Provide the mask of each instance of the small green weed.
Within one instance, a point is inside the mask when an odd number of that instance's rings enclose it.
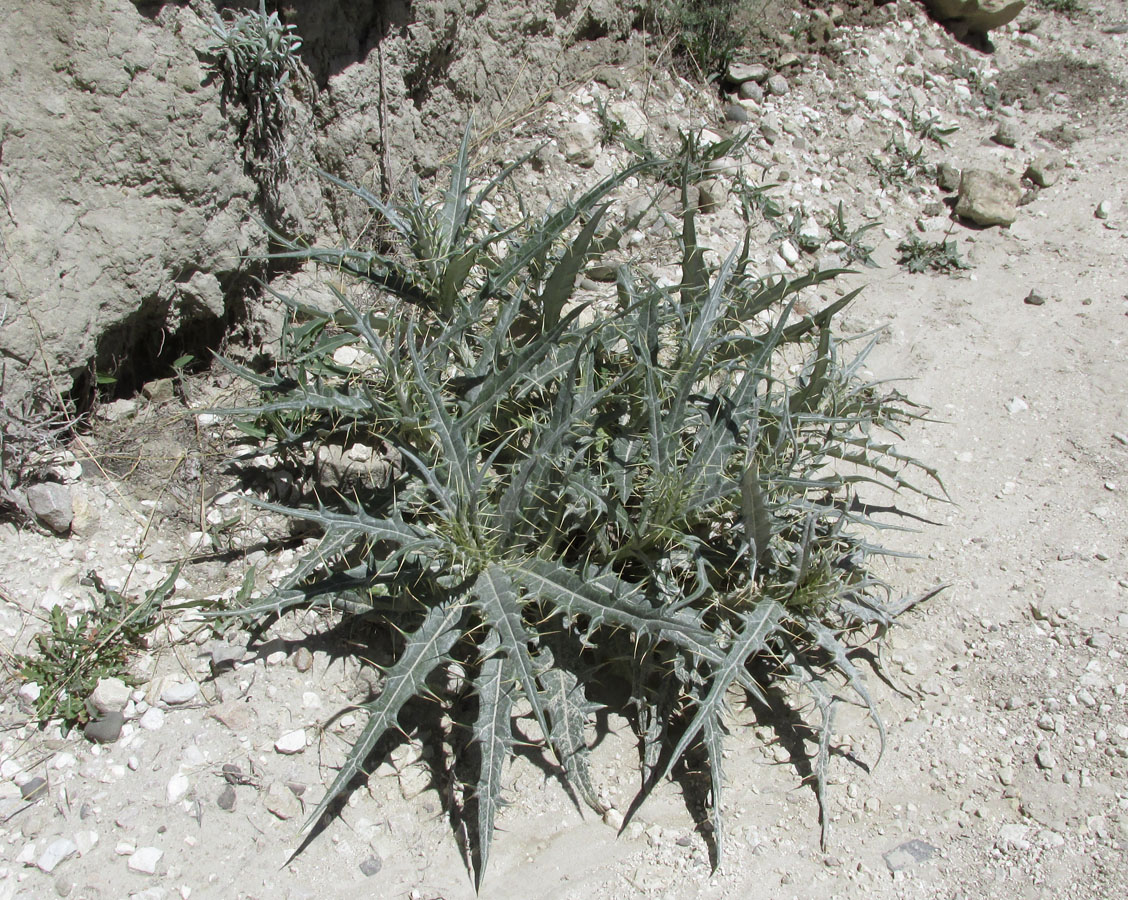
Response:
[[[761,221],[774,223],[784,215],[784,210],[770,192],[779,186],[777,184],[753,185],[741,173],[736,176],[733,190],[740,201],[743,220],[749,226]]]
[[[659,31],[674,38],[676,49],[696,73],[707,79],[723,76],[738,51],[744,46],[750,30],[749,3],[745,0],[665,0],[655,4],[653,15]]]
[[[901,113],[907,121],[912,132],[920,141],[930,140],[942,148],[949,147],[949,142],[945,139],[960,129],[957,123],[943,124],[938,114],[926,118],[918,114],[915,104],[910,111]]]
[[[595,97],[595,109],[598,122],[600,126],[600,146],[606,146],[618,142],[625,133],[625,123],[609,111],[607,102],[599,97]]]
[[[929,270],[947,274],[972,268],[959,255],[957,243],[953,238],[936,242],[924,240],[913,234],[897,246],[901,255],[899,263],[912,273],[922,273]]]
[[[156,627],[162,604],[173,595],[179,571],[178,565],[162,583],[138,601],[108,587],[95,572],[90,576],[103,601],[95,609],[69,617],[58,605],[52,609],[48,621],[49,630],[35,637],[36,654],[16,657],[16,663],[24,678],[39,685],[40,694],[36,704],[36,715],[41,724],[56,718],[62,721],[64,733],[90,720],[85,700],[91,694],[100,678],[117,677],[128,683],[134,683],[129,671],[130,655],[142,647],[144,637]]]
[[[908,187],[922,180],[932,177],[932,167],[925,158],[923,144],[913,151],[894,135],[883,149],[883,155],[874,155],[869,158],[871,165],[877,174],[882,188],[901,187]]]
[[[880,226],[877,222],[868,223],[852,230],[847,224],[843,204],[840,200],[836,214],[825,223],[832,242],[840,242],[844,246],[837,251],[843,262],[847,265],[857,262],[867,267],[875,268],[878,264],[873,261],[871,254],[875,248],[862,242],[862,237],[869,231]]]

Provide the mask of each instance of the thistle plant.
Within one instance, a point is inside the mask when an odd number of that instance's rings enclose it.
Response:
[[[547,215],[506,224],[484,214],[482,201],[508,179],[512,166],[475,194],[469,189],[468,136],[441,199],[391,203],[337,181],[366,202],[390,235],[380,250],[289,245],[288,256],[316,260],[377,291],[381,309],[363,309],[342,289],[332,315],[283,297],[295,320],[278,371],[266,376],[240,370],[262,390],[261,403],[228,412],[249,419],[272,454],[344,440],[381,448],[398,462],[389,484],[287,505],[259,504],[319,527],[319,542],[275,592],[240,610],[251,621],[319,605],[383,624],[396,646],[380,694],[362,706],[368,720],[311,818],[316,823],[402,733],[416,701],[441,703],[451,724],[435,747],[439,766],[455,778],[451,814],[462,823],[468,864],[479,883],[486,866],[507,763],[517,741],[538,745],[578,802],[604,812],[588,757],[602,702],[630,720],[639,746],[639,803],[665,778],[701,761],[708,777],[715,863],[722,860],[722,766],[729,705],[742,699],[767,703],[782,690],[806,697],[801,713],[813,742],[812,784],[822,808],[832,756],[834,712],[842,702],[865,706],[883,737],[880,718],[850,652],[857,642],[880,635],[913,600],[899,600],[866,569],[874,526],[856,492],[868,485],[920,491],[936,472],[899,454],[887,436],[920,414],[900,393],[861,380],[861,355],[846,355],[831,326],[853,293],[804,318],[794,313],[798,293],[838,273],[822,271],[794,281],[757,279],[750,266],[750,239],[713,267],[698,244],[689,188],[701,163],[693,141],[680,159],[638,163]],[[678,284],[664,287],[625,264],[605,308],[578,302],[574,286],[585,267],[617,244],[620,230],[608,226],[611,193],[630,176],[672,169],[682,172]],[[440,675],[456,663],[467,688],[444,692]]]

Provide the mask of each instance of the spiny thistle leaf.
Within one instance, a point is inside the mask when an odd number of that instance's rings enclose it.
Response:
[[[748,660],[766,647],[768,641],[780,626],[780,622],[787,610],[775,601],[767,599],[759,600],[752,612],[743,616],[743,628],[736,637],[719,665],[711,671],[711,683],[709,691],[697,704],[697,712],[673,749],[662,778],[667,777],[674,766],[699,735],[707,719],[720,717],[724,711],[727,692],[741,675]]]
[[[472,589],[472,594],[485,619],[500,642],[500,651],[506,655],[519,682],[521,694],[529,700],[543,735],[550,736],[547,711],[537,688],[536,665],[529,648],[530,637],[522,621],[522,613],[517,593],[508,574],[500,565],[490,566],[479,575]]]
[[[597,813],[605,812],[605,806],[599,801],[592,783],[588,761],[589,751],[585,734],[586,727],[591,717],[600,707],[586,699],[582,685],[574,674],[556,667],[551,667],[541,673],[538,679],[544,692],[545,704],[551,724],[550,741],[573,789]]]
[[[465,607],[453,601],[429,609],[422,623],[416,631],[406,636],[405,646],[396,663],[387,670],[383,689],[377,698],[362,707],[369,713],[368,721],[351,748],[346,761],[339,770],[335,779],[307,821],[307,827],[317,821],[330,805],[362,770],[364,763],[378,741],[389,729],[397,727],[399,713],[408,702],[425,691],[425,680],[444,659],[461,635],[460,624],[465,615]]]
[[[474,683],[478,701],[478,713],[473,730],[473,739],[478,744],[480,755],[480,767],[474,795],[477,812],[477,839],[474,849],[477,853],[476,880],[479,885],[486,868],[496,815],[500,805],[501,779],[505,764],[511,754],[512,740],[512,709],[516,694],[513,667],[506,656],[498,651],[501,642],[495,630],[482,646],[484,658]]]

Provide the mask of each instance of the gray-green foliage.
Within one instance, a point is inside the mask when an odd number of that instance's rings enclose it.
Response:
[[[304,73],[298,53],[303,41],[294,33],[294,25],[283,25],[276,12],[266,13],[265,0],[260,0],[259,9],[235,13],[226,19],[218,13],[212,13],[209,29],[217,41],[209,48],[214,57],[214,66],[223,78],[225,98],[245,105],[247,113],[242,139],[249,164],[277,177],[285,165],[285,131],[294,113],[286,91],[291,78],[304,78]]]
[[[814,743],[812,776],[821,805],[832,752],[831,725],[837,703],[858,703],[881,723],[850,651],[857,641],[884,631],[911,601],[896,601],[866,569],[873,523],[855,499],[858,488],[873,484],[916,490],[908,474],[936,475],[898,453],[887,434],[917,414],[901,395],[860,378],[861,356],[844,356],[832,324],[853,293],[807,317],[794,315],[798,292],[836,273],[763,281],[751,269],[749,241],[715,266],[698,245],[688,183],[702,170],[700,144],[687,141],[682,159],[640,162],[545,216],[504,224],[482,202],[510,174],[508,169],[477,194],[469,189],[468,141],[464,141],[441,199],[391,203],[348,185],[386,227],[387,241],[379,250],[291,246],[289,256],[312,259],[379,291],[381,311],[360,308],[341,290],[334,315],[283,297],[294,317],[276,373],[243,373],[263,390],[262,403],[230,412],[251,419],[272,453],[299,452],[326,441],[379,447],[400,461],[393,483],[350,496],[320,496],[294,506],[262,505],[318,525],[321,542],[273,594],[242,610],[250,620],[320,604],[386,623],[397,645],[380,694],[365,705],[368,721],[310,820],[315,821],[377,760],[372,751],[399,737],[408,705],[430,698],[444,704],[454,725],[445,739],[455,758],[441,761],[462,783],[452,801],[469,837],[468,860],[479,880],[486,866],[506,766],[517,740],[539,745],[578,799],[601,810],[588,757],[600,702],[620,694],[639,740],[640,800],[661,779],[701,760],[708,775],[717,860],[723,848],[721,763],[729,704],[739,696],[769,703],[781,688],[807,696],[803,717]],[[617,244],[622,230],[609,227],[609,196],[629,175],[680,172],[679,283],[665,287],[629,265],[619,269],[616,301],[601,309],[577,301],[574,287],[585,266]],[[466,673],[468,691],[443,693],[434,677],[454,662]],[[346,346],[357,360],[344,366],[332,356]]]
[[[926,117],[918,113],[915,104],[909,112],[901,111],[908,124],[912,133],[921,141],[930,140],[943,148],[949,147],[948,137],[960,129],[957,123],[943,123],[938,114]]]
[[[934,168],[926,161],[923,144],[914,150],[910,149],[907,143],[894,136],[886,145],[882,153],[871,155],[869,161],[876,173],[883,188],[900,187],[910,187],[922,179],[931,177]]]
[[[929,241],[911,234],[907,239],[899,244],[897,248],[901,255],[899,261],[909,272],[919,274],[930,270],[946,274],[971,268],[960,256],[957,242],[953,239],[946,239],[942,241]]]

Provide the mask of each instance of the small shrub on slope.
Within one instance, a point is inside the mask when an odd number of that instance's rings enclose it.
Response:
[[[504,224],[482,214],[482,202],[512,169],[475,196],[468,189],[468,140],[464,140],[442,199],[389,204],[354,186],[392,236],[383,251],[292,246],[289,255],[314,260],[380,290],[387,314],[359,309],[341,290],[332,316],[285,297],[294,317],[282,363],[271,377],[245,372],[264,392],[261,404],[228,412],[253,419],[250,427],[273,436],[270,453],[307,450],[329,441],[382,447],[399,462],[387,486],[291,506],[261,504],[320,526],[320,542],[275,593],[241,611],[250,620],[320,604],[385,623],[397,646],[380,694],[364,706],[368,720],[310,821],[314,822],[380,758],[372,752],[400,734],[404,709],[419,697],[442,702],[453,725],[440,742],[456,756],[441,765],[464,779],[451,800],[468,836],[467,859],[479,880],[486,866],[505,768],[517,739],[537,741],[577,798],[602,811],[588,752],[604,687],[621,684],[639,747],[639,801],[689,756],[706,760],[717,862],[722,853],[722,766],[728,705],[739,696],[762,699],[781,685],[807,695],[806,720],[814,741],[813,784],[823,803],[835,709],[842,702],[860,703],[882,725],[849,651],[857,641],[882,633],[912,601],[895,601],[866,568],[873,524],[854,502],[858,485],[914,489],[905,472],[935,473],[902,456],[881,436],[917,415],[905,398],[859,379],[860,358],[844,359],[831,326],[853,294],[804,319],[793,315],[797,292],[834,274],[762,282],[750,271],[748,241],[717,268],[706,264],[687,195],[704,154],[727,152],[690,141],[681,160],[680,283],[666,288],[625,265],[619,270],[616,309],[593,311],[574,300],[574,286],[585,266],[618,243],[619,231],[605,227],[610,192],[650,166],[668,172],[671,160],[640,162],[543,218]],[[472,689],[450,697],[439,692],[432,677],[456,662]],[[519,709],[534,723],[514,731]]]

